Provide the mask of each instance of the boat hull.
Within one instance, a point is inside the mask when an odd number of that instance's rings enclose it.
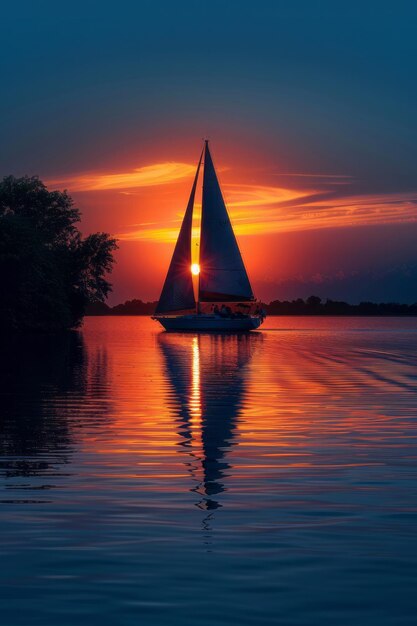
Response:
[[[219,316],[199,314],[201,315],[193,314],[195,315],[169,316],[155,316],[151,319],[157,320],[167,331],[187,332],[191,331],[218,332],[245,332],[257,329],[263,321],[263,318],[256,316],[250,316],[230,318],[224,318]]]

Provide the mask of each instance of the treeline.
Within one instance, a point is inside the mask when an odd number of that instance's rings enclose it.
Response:
[[[417,303],[411,305],[395,303],[384,303],[362,302],[356,305],[330,299],[324,300],[316,296],[311,296],[305,300],[299,299],[288,301],[274,300],[268,304],[262,303],[263,307],[269,315],[315,315],[348,316],[417,316]],[[157,302],[144,302],[138,298],[113,307],[101,302],[90,304],[87,309],[87,315],[153,315]]]
[[[111,307],[102,302],[91,303],[87,308],[86,315],[94,316],[111,315],[153,315],[156,309],[157,301],[151,302],[144,302],[139,299],[132,299],[134,300],[129,300],[121,304]]]
[[[319,315],[344,316],[417,316],[417,302],[411,305],[395,303],[375,303],[365,301],[355,305],[342,301],[337,301],[329,299],[323,300],[316,296],[310,296],[307,300],[299,299],[291,301],[284,301],[274,300],[268,305],[264,305],[268,314],[273,315]]]

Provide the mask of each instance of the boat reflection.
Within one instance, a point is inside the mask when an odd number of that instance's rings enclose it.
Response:
[[[158,337],[158,344],[162,352],[168,377],[174,392],[174,407],[182,451],[186,451],[188,455],[187,468],[194,484],[191,490],[200,496],[196,504],[199,508],[209,511],[222,507],[219,495],[226,490],[225,481],[233,468],[230,458],[231,451],[237,442],[237,426],[242,408],[244,404],[248,375],[247,367],[255,349],[262,340],[262,334],[254,333],[250,335],[202,334],[173,334],[161,333]]]

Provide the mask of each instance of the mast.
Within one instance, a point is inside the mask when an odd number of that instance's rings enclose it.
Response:
[[[202,230],[202,214],[201,212],[200,225],[199,248],[199,253],[200,271],[198,277],[197,295],[196,302],[196,310],[197,316],[200,312],[200,301],[201,267],[201,252]],[[204,178],[205,164],[206,154],[208,147],[209,140],[205,138],[202,154],[203,175],[202,194],[202,198],[204,195]],[[202,212],[203,210],[203,202],[202,204]]]

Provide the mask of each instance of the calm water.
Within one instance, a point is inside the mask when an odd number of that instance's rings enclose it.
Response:
[[[261,332],[245,336],[197,335],[168,335],[148,318],[88,318],[82,331],[58,338],[37,337],[20,346],[11,343],[1,351],[0,442],[0,622],[2,626],[133,625],[321,625],[412,625],[417,619],[417,319],[382,319],[270,318]]]

